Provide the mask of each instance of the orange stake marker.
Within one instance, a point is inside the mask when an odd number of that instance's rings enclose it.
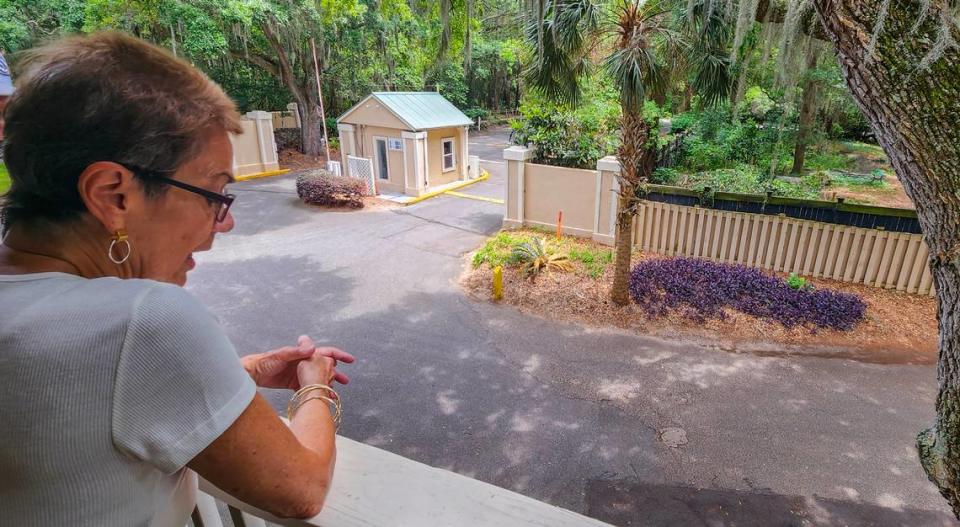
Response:
[[[562,211],[561,209],[558,213],[557,230],[557,241],[560,241],[561,237],[562,225]]]

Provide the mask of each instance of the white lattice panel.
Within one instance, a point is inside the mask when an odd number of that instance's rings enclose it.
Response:
[[[365,182],[370,195],[375,195],[376,191],[374,175],[372,163],[370,159],[356,157],[347,155],[348,169],[348,176],[361,180]]]

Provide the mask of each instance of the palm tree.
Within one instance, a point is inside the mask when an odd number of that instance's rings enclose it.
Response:
[[[535,47],[535,58],[526,75],[529,85],[554,101],[577,105],[582,97],[579,80],[591,70],[591,55],[596,51],[607,52],[601,64],[618,88],[621,108],[621,142],[617,153],[621,166],[616,224],[614,276],[610,299],[618,305],[628,304],[633,220],[640,201],[638,194],[643,184],[649,180],[656,163],[657,145],[655,116],[645,111],[647,98],[665,89],[671,70],[677,67],[691,68],[695,73],[692,85],[706,103],[715,103],[723,99],[729,90],[730,78],[725,59],[711,52],[716,51],[714,43],[727,37],[711,33],[689,46],[675,28],[686,27],[692,33],[724,27],[718,10],[715,16],[704,4],[704,0],[695,0],[694,17],[677,16],[682,11],[667,0],[617,0],[612,4],[597,3],[593,0],[540,0],[537,5],[537,17],[528,29],[528,39]],[[685,2],[682,13],[687,13]]]

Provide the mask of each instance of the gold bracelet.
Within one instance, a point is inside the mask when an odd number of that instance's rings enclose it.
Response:
[[[297,398],[292,398],[287,408],[287,416],[288,420],[291,420],[298,409],[306,403],[312,400],[323,400],[335,407],[335,414],[332,416],[337,430],[339,429],[342,419],[342,405],[339,399],[335,400],[323,395],[312,395],[314,396],[306,397],[301,399]]]
[[[325,396],[319,395],[315,395],[298,401],[298,404],[293,409],[290,415],[295,415],[298,409],[306,403],[312,400],[322,400],[334,406],[335,413],[332,417],[335,425],[336,431],[338,431],[342,420],[342,406],[337,402]]]
[[[319,390],[324,390],[330,393],[334,399],[339,399],[337,392],[328,385],[324,384],[312,384],[300,388],[297,392],[295,392],[292,398],[296,399],[312,391]]]

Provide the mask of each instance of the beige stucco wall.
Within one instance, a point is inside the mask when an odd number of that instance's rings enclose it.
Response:
[[[427,160],[429,175],[429,183],[431,187],[449,183],[461,179],[461,170],[464,166],[464,160],[460,159],[462,154],[461,143],[461,129],[453,127],[429,130],[427,140],[428,147]],[[454,169],[443,173],[442,160],[442,140],[446,138],[454,138],[454,144],[455,162]]]
[[[581,231],[588,236],[593,232],[594,220],[597,172],[593,170],[563,168],[527,163],[524,169],[524,221],[556,225],[559,210],[563,212],[563,227],[569,231]]]
[[[261,158],[260,150],[255,122],[251,120],[241,119],[240,123],[244,133],[238,134],[231,134],[231,141],[233,149],[234,176],[240,176],[261,172],[265,169],[264,168]]]
[[[387,149],[389,180],[381,180],[377,173],[377,182],[378,188],[391,192],[404,192],[404,151],[395,151]],[[390,128],[374,126],[363,126],[363,156],[368,158],[373,162],[375,174],[378,169],[378,165],[376,157],[375,138],[380,137],[387,139],[401,139],[401,130]]]
[[[390,111],[383,106],[376,98],[371,97],[369,100],[357,107],[340,118],[340,122],[352,124],[361,124],[396,129],[405,129],[408,127]]]

